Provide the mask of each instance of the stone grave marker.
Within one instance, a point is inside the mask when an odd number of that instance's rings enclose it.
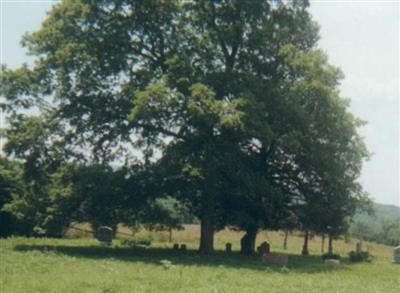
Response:
[[[173,246],[173,250],[177,251],[178,249],[179,251],[179,244],[177,243],[176,242]]]
[[[187,248],[186,244],[181,244],[180,248],[182,252],[183,251],[186,251],[187,249]]]
[[[232,251],[232,244],[230,243],[226,243],[225,250],[226,252],[231,253]]]
[[[288,263],[288,259],[289,259],[287,254],[279,253],[266,253],[262,255],[262,261],[267,264],[272,264],[285,265],[285,267]]]
[[[260,244],[260,245],[257,249],[258,253],[262,255],[270,253],[270,244],[268,242],[264,241],[264,242]]]
[[[356,247],[356,253],[359,254],[362,252],[362,243],[360,239],[358,242],[357,240]]]
[[[98,241],[103,244],[108,245],[109,245],[112,243],[113,235],[113,229],[107,226],[100,226],[97,230],[96,236]]]
[[[396,247],[395,247],[393,251],[394,264],[395,263],[400,264],[400,245]]]
[[[340,260],[336,259],[327,259],[323,262],[326,262],[324,263],[330,267],[338,267],[340,264]]]

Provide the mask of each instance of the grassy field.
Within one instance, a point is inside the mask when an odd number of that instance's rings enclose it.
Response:
[[[350,263],[344,258],[340,267],[336,268],[327,267],[320,258],[321,248],[321,240],[315,236],[310,242],[311,256],[298,256],[301,249],[302,239],[295,235],[290,235],[288,245],[289,263],[287,267],[265,265],[256,257],[244,257],[235,252],[229,255],[222,251],[226,242],[232,242],[234,250],[239,248],[240,232],[225,230],[216,234],[216,247],[220,250],[211,256],[200,256],[194,251],[197,247],[199,231],[197,226],[187,226],[185,230],[173,233],[173,242],[186,243],[189,249],[186,253],[171,251],[172,243],[167,243],[168,233],[142,231],[136,237],[153,239],[151,247],[146,249],[124,247],[117,238],[111,247],[101,247],[95,239],[86,238],[64,239],[43,239],[12,238],[0,240],[0,292],[21,292],[25,293],[38,292],[215,292],[300,292],[381,293],[399,292],[400,284],[400,266],[391,262],[392,248],[365,242],[364,248],[370,252],[374,257],[371,263]],[[272,243],[272,251],[282,252],[283,235],[278,232],[261,232],[257,239],[258,243],[267,240]],[[335,251],[345,257],[348,251],[354,249],[354,244],[339,240],[334,243]],[[75,236],[71,231],[70,236]]]

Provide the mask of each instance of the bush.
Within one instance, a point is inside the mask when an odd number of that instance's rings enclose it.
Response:
[[[7,211],[1,211],[1,208],[0,211],[0,238],[3,238],[8,237],[13,235],[16,236],[31,236],[32,234],[33,229],[33,225],[27,221],[20,220],[16,218],[13,214]]]
[[[16,226],[15,223],[16,221],[14,217],[9,213],[0,211],[0,224],[1,222],[0,229],[0,238],[11,236],[11,235],[16,234],[15,227]]]
[[[341,258],[339,254],[330,253],[326,253],[321,256],[323,260],[330,259],[335,259],[340,260],[340,258]]]
[[[362,252],[358,253],[354,251],[350,251],[352,252],[349,252],[349,260],[352,262],[370,262],[371,260],[371,254],[370,256],[369,252]]]

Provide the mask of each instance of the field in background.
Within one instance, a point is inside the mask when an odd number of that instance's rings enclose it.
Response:
[[[118,231],[117,238],[128,238],[147,239],[152,241],[156,245],[164,247],[172,247],[173,243],[186,244],[188,248],[194,250],[198,248],[200,233],[200,225],[184,225],[184,230],[179,231],[175,230],[172,231],[172,242],[169,243],[169,231],[150,231],[143,229],[133,235],[131,230],[123,226],[119,226]],[[258,233],[256,242],[258,246],[262,241],[268,241],[271,245],[271,251],[283,252],[300,253],[303,243],[302,232],[294,232],[289,235],[287,245],[288,249],[286,252],[283,248],[284,233],[279,231],[262,231]],[[224,251],[226,242],[232,243],[234,252],[240,250],[240,240],[244,233],[240,231],[236,231],[229,229],[225,229],[215,234],[215,249]],[[365,241],[363,244],[363,250],[369,251],[373,255],[378,255],[387,259],[392,259],[392,248],[388,246],[378,244]],[[355,249],[357,239],[350,239],[347,241],[340,239],[333,242],[334,251],[344,256],[350,251]],[[66,235],[71,238],[92,237],[90,226],[87,224],[80,224],[75,226],[78,229],[71,229],[67,231]],[[310,253],[316,255],[321,254],[322,241],[320,236],[313,236],[309,241],[309,247]],[[328,242],[326,238],[324,250],[326,253]]]
[[[198,246],[199,230],[198,225],[187,225],[183,231],[174,231],[172,244],[168,242],[169,232],[159,232],[141,231],[135,235],[135,239],[152,239],[151,248],[131,248],[123,246],[121,239],[129,237],[125,235],[114,241],[111,247],[103,247],[95,240],[91,238],[59,239],[12,238],[0,240],[0,292],[146,292],[299,292],[386,293],[397,292],[400,287],[400,265],[391,263],[392,251],[391,247],[364,242],[364,249],[369,251],[375,257],[371,263],[350,264],[346,258],[339,268],[328,268],[320,258],[321,240],[318,236],[310,241],[311,256],[299,256],[303,240],[295,233],[289,237],[288,245],[289,263],[287,267],[265,265],[256,257],[245,257],[236,252],[227,255],[223,250],[226,242],[232,242],[234,250],[238,250],[242,233],[229,230],[220,231],[216,235],[216,247],[218,251],[212,256],[199,256],[195,250]],[[267,240],[272,244],[272,251],[282,252],[283,234],[279,232],[260,232],[257,243]],[[342,240],[334,241],[334,250],[344,256],[355,247],[354,241],[346,243]],[[187,244],[188,252],[176,252],[171,249],[173,243]],[[78,236],[83,231],[69,230],[69,237]],[[129,230],[119,227],[122,233],[129,234]],[[88,230],[88,226],[82,225],[78,229]]]

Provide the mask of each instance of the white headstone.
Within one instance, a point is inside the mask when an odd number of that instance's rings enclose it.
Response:
[[[340,260],[336,259],[327,259],[325,260],[325,264],[326,264],[330,267],[338,267],[340,264]]]

